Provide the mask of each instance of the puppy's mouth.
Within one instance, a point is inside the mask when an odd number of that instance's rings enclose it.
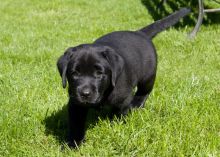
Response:
[[[86,99],[81,101],[83,104],[92,106],[96,106],[100,103],[101,99],[101,96],[100,96],[94,100],[86,100]]]
[[[91,107],[95,107],[99,106],[99,102],[94,102],[86,101],[82,101],[81,104],[82,106]]]
[[[99,106],[100,103],[102,99],[102,96],[101,95],[96,98],[94,99],[84,99],[80,97],[76,96],[78,97],[72,96],[71,97],[78,99],[77,100],[82,106],[93,107]]]
[[[97,103],[86,102],[82,102],[81,104],[82,106],[91,107],[96,107],[100,105]]]

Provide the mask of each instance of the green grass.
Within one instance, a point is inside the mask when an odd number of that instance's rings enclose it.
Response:
[[[189,40],[186,35],[194,26],[186,24],[182,27],[169,29],[157,36],[154,40],[158,53],[158,70],[155,88],[147,101],[144,109],[136,110],[127,116],[125,122],[116,119],[112,122],[101,117],[96,124],[90,125],[87,131],[87,141],[77,150],[70,150],[60,151],[66,131],[65,116],[65,107],[68,100],[67,91],[62,89],[61,82],[56,66],[57,59],[67,47],[94,41],[98,37],[106,33],[117,30],[134,30],[153,22],[153,18],[141,1],[128,0],[124,1],[110,0],[95,0],[91,1],[83,0],[58,0],[50,1],[28,0],[9,0],[5,1],[0,0],[0,119],[0,156],[29,156],[108,156],[220,156],[220,32],[220,25],[214,22],[203,25],[195,40]]]

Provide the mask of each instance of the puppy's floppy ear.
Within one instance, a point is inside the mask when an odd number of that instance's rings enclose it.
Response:
[[[106,50],[102,52],[102,54],[106,59],[110,65],[112,74],[111,79],[111,81],[114,88],[115,85],[118,77],[122,71],[124,66],[124,61],[122,57],[118,54],[116,53],[114,49],[111,48],[106,46],[105,49]]]
[[[63,55],[58,59],[57,64],[58,69],[61,77],[62,79],[62,83],[64,89],[66,86],[67,81],[65,80],[67,80],[66,76],[67,66],[69,62],[69,61],[73,54],[75,50],[75,48],[71,48],[73,47],[69,48],[65,51],[64,55]]]

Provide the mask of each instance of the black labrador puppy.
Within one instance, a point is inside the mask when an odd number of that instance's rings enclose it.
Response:
[[[84,44],[74,47],[68,48],[64,54],[59,59],[57,63],[58,69],[62,78],[63,87],[65,88],[68,80],[69,88],[69,101],[68,105],[69,123],[69,133],[68,144],[73,147],[77,146],[84,140],[85,134],[85,125],[88,109],[92,107],[97,107],[105,104],[112,107],[115,114],[126,115],[129,110],[136,107],[138,108],[144,106],[146,100],[153,88],[156,75],[157,63],[157,57],[155,48],[151,40],[156,34],[178,22],[179,19],[190,13],[190,9],[183,8],[167,17],[137,31],[119,31],[110,33],[101,37],[91,44]],[[133,95],[133,89],[137,86],[137,91]]]

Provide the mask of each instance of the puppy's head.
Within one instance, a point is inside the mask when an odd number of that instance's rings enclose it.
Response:
[[[105,46],[96,45],[91,44],[81,45],[76,47],[72,47],[66,50],[66,52],[59,59],[57,63],[58,69],[62,78],[62,84],[65,89],[68,79],[69,87],[69,93],[72,98],[80,104],[87,106],[92,105],[96,105],[102,101],[104,94],[106,90],[115,86],[118,77],[123,69],[124,63],[122,57],[117,54],[112,48]]]

